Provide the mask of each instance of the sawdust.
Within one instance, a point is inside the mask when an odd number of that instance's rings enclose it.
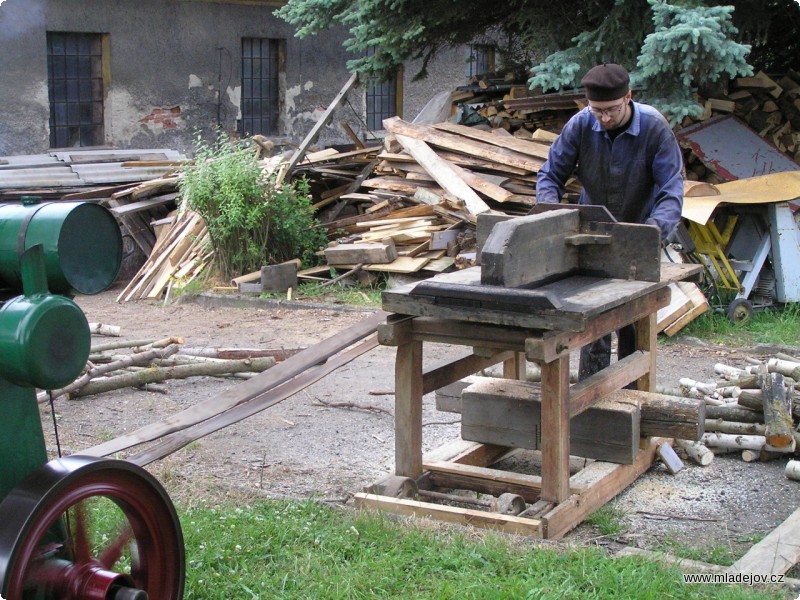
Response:
[[[242,492],[260,494],[275,498],[315,498],[347,504],[353,495],[392,471],[394,454],[393,406],[394,348],[378,347],[290,398],[254,416],[204,438],[149,466],[176,498],[213,497]],[[785,459],[762,463],[744,463],[737,456],[719,456],[706,468],[686,462],[684,470],[672,476],[658,463],[610,504],[621,514],[623,534],[605,539],[591,525],[583,524],[565,538],[576,543],[628,544],[653,549],[673,540],[686,546],[703,547],[719,544],[745,551],[757,537],[773,529],[796,509],[800,488],[782,475]],[[116,304],[114,288],[100,295],[75,299],[91,321],[121,326],[123,338],[136,339],[181,336],[187,346],[285,348],[308,347],[363,319],[370,311],[327,305],[304,308],[260,302],[242,302],[240,307],[220,306],[220,301],[161,303],[141,302]],[[218,395],[240,383],[234,379],[202,377],[168,382],[166,394],[129,389],[73,400],[59,400],[56,405],[62,453],[73,453],[126,433]],[[675,388],[685,375],[701,381],[715,381],[714,364],[721,362],[744,367],[747,350],[669,342],[659,344],[657,382]],[[433,393],[423,399],[423,449],[428,452],[459,436],[458,415],[436,411]],[[449,357],[465,354],[465,349],[433,344],[425,346],[424,366],[436,366]],[[43,421],[52,453],[56,452],[49,409],[43,405]],[[380,410],[331,407],[324,403],[349,403],[374,407]]]

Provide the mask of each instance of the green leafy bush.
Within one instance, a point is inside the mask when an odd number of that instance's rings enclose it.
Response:
[[[252,149],[243,147],[223,133],[219,133],[215,142],[210,144],[197,135],[194,161],[183,170],[180,186],[182,196],[191,208],[204,218],[213,245],[220,274],[227,279],[258,270],[264,266],[298,258],[305,264],[314,264],[314,253],[326,244],[327,236],[314,216],[307,181],[301,180],[276,185],[274,175],[265,175],[260,161]]]

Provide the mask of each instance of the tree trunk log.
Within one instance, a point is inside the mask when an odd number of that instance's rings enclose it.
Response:
[[[794,444],[794,439],[792,433],[793,423],[792,419],[791,394],[787,394],[783,374],[775,372],[766,373],[766,368],[759,372],[763,397],[764,420],[766,427],[765,439],[768,445],[780,449],[788,448]],[[781,363],[792,364],[785,361]]]
[[[737,404],[739,405],[763,414],[763,392],[759,389],[743,389],[737,400]]]
[[[229,360],[236,360],[260,357],[273,357],[279,362],[303,350],[303,348],[293,349],[270,349],[248,348],[203,348],[181,347],[178,354],[183,355],[198,356]]]
[[[710,432],[716,432],[741,435],[765,435],[766,426],[759,423],[744,423],[732,421],[725,421],[721,419],[705,419],[705,431]]]
[[[275,365],[275,359],[271,357],[264,357],[243,361],[227,361],[220,363],[189,364],[166,368],[155,368],[108,378],[100,380],[91,381],[75,393],[75,397],[81,397],[105,392],[126,387],[136,387],[150,383],[156,383],[171,379],[177,379],[198,376],[215,376],[239,372],[258,371],[263,371]]]
[[[788,460],[785,470],[786,477],[793,480],[800,481],[800,460]]]
[[[680,439],[676,439],[675,442],[678,447],[685,451],[688,457],[701,466],[708,466],[713,460],[714,456],[713,452],[704,445],[696,441]]]
[[[712,449],[718,447],[729,449],[752,450],[759,452],[766,442],[765,437],[757,435],[739,435],[711,432],[713,433],[705,433],[702,440],[702,443]]]
[[[706,406],[706,419],[721,419],[727,421],[734,421],[744,423],[763,423],[763,415],[760,409],[757,411],[746,407],[735,404],[727,404],[724,406]]]
[[[144,366],[157,359],[162,359],[176,353],[179,347],[176,343],[161,349],[155,349],[145,352],[128,355],[117,360],[100,366],[91,366],[76,380],[63,388],[49,392],[42,392],[37,395],[37,400],[42,403],[52,396],[53,399],[75,392],[89,383],[91,379],[99,377],[111,372],[136,366]]]
[[[120,326],[108,325],[108,324],[89,322],[89,330],[91,334],[103,335],[113,337],[119,337],[121,334],[121,330]]]

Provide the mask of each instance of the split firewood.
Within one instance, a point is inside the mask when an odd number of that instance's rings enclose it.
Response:
[[[800,461],[796,460],[791,460],[787,462],[785,470],[785,476],[789,479],[797,481],[800,481]]]
[[[686,452],[687,456],[700,466],[707,466],[713,461],[714,455],[712,451],[700,442],[689,440],[679,439],[675,439],[675,444],[685,452]]]
[[[89,322],[89,330],[91,334],[104,335],[104,336],[117,337],[121,335],[121,327],[117,326],[93,322]]]
[[[791,394],[787,394],[784,384],[784,375],[777,372],[766,372],[768,366],[764,366],[759,375],[763,399],[764,422],[766,426],[765,438],[768,445],[781,449],[786,448],[794,444],[792,433],[793,426],[791,405],[792,401]]]
[[[155,359],[162,359],[177,353],[179,346],[174,344],[162,349],[157,348],[146,352],[128,355],[116,361],[100,366],[95,366],[89,362],[89,368],[76,380],[63,388],[49,392],[42,392],[36,397],[39,402],[47,401],[51,397],[55,399],[64,395],[73,394],[89,383],[93,379],[121,369],[136,365],[146,365]]]
[[[198,376],[216,376],[229,373],[255,371],[263,371],[275,365],[275,359],[271,357],[264,357],[243,361],[226,361],[222,363],[209,363],[180,365],[172,367],[147,369],[134,373],[129,373],[100,380],[91,381],[75,393],[73,397],[82,397],[128,387],[137,387],[145,384],[162,382],[171,379],[179,379]]]

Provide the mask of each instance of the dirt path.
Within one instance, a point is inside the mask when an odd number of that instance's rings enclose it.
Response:
[[[150,467],[177,497],[218,496],[245,490],[278,498],[316,498],[345,503],[351,495],[383,477],[393,469],[394,437],[392,416],[394,348],[379,347],[274,407],[202,439]],[[678,475],[670,475],[662,465],[656,465],[611,503],[623,512],[626,532],[615,541],[653,549],[671,538],[690,546],[724,545],[743,549],[752,545],[754,537],[773,529],[798,507],[800,485],[783,478],[784,459],[763,463],[744,463],[736,456],[719,456],[705,469],[688,463]],[[187,346],[290,348],[308,347],[364,318],[369,312],[332,306],[298,309],[261,302],[244,302],[241,308],[186,301],[165,306],[145,302],[116,304],[116,289],[99,295],[75,299],[91,321],[120,326],[126,339],[183,337]],[[166,394],[128,389],[55,404],[63,452],[74,453],[158,420],[237,385],[237,379],[203,378],[169,381]],[[747,351],[680,343],[659,344],[657,382],[675,388],[683,375],[706,381],[715,380],[713,368],[718,361],[745,367]],[[424,397],[423,447],[427,452],[459,436],[458,415],[436,411],[433,394]],[[465,350],[446,346],[426,346],[425,366],[433,366]],[[325,402],[352,402],[377,407],[379,412],[327,407]],[[567,537],[580,541],[596,538],[598,532],[584,524]],[[43,407],[43,423],[55,452],[49,408]]]

